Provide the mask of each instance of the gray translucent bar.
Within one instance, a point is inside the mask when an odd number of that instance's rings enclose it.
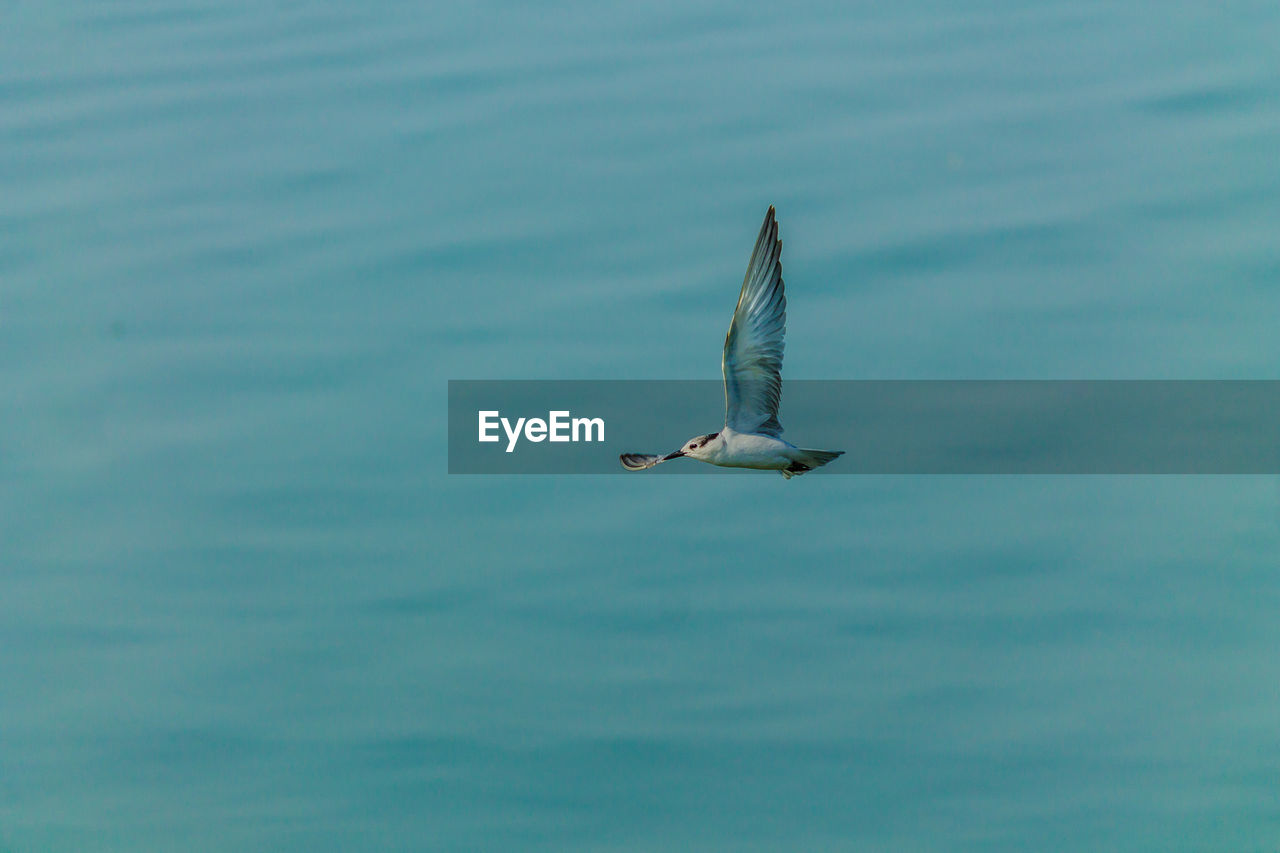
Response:
[[[789,380],[784,385],[780,415],[785,439],[800,447],[845,451],[845,455],[809,476],[841,474],[1280,474],[1280,381],[861,381]],[[682,458],[641,473],[625,472],[618,460],[620,452],[669,453],[694,436],[718,431],[724,420],[723,386],[717,381],[533,381],[449,381],[449,472],[457,474],[625,474],[632,477],[735,472]],[[585,441],[588,429],[579,429],[579,441],[533,441],[521,433],[513,447],[502,425],[495,428],[499,441],[479,442],[479,412],[496,412],[513,427],[519,418],[548,420],[551,412],[568,412],[558,418],[602,419],[603,441]],[[561,439],[571,433],[567,425],[557,432]]]

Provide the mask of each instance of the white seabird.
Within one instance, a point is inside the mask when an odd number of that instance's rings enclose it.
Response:
[[[725,342],[722,361],[726,406],[725,426],[718,432],[692,438],[679,450],[666,455],[621,454],[622,465],[629,470],[644,470],[682,455],[718,466],[776,470],[788,479],[826,464],[844,452],[797,448],[781,438],[782,427],[777,418],[780,399],[786,312],[786,303],[780,257],[782,249],[774,207],[770,205],[755,245]]]

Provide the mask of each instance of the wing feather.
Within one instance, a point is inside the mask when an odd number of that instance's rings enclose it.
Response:
[[[725,343],[722,361],[726,403],[726,426],[738,432],[763,434],[780,437],[783,429],[777,418],[781,389],[781,368],[784,350],[786,302],[780,257],[782,249],[774,207],[770,206],[753,250]]]

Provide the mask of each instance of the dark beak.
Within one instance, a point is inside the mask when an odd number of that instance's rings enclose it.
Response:
[[[667,461],[675,458],[684,456],[685,454],[681,451],[678,450],[664,457],[662,461]]]

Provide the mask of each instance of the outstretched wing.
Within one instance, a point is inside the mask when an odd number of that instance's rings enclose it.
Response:
[[[726,403],[726,426],[738,432],[763,434],[780,437],[783,429],[777,418],[780,396],[786,313],[786,304],[780,257],[782,245],[779,239],[774,207],[770,206],[757,239],[725,342],[722,363]]]

